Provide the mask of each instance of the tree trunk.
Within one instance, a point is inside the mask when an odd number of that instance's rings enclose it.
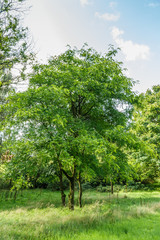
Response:
[[[65,200],[66,196],[64,192],[63,183],[63,176],[62,169],[60,169],[59,180],[60,178],[60,186],[61,198],[62,206],[65,207],[66,205]]]
[[[61,199],[62,206],[65,207],[66,206],[65,201],[66,196],[64,192],[63,183],[63,173],[61,161],[59,159],[60,153],[60,151],[58,155],[57,153],[57,158],[59,166],[59,175],[60,185]]]
[[[66,177],[68,178],[69,182],[69,189],[70,191],[68,196],[69,200],[68,198],[69,204],[69,208],[70,210],[74,210],[74,200],[75,184],[76,168],[75,164],[74,167],[73,171],[72,176],[69,176],[67,172],[63,169],[62,170]]]
[[[113,188],[113,182],[111,180],[111,194],[113,194],[114,193]]]
[[[68,196],[69,198],[69,208],[70,210],[74,210],[74,190],[75,192],[74,185],[75,181],[74,176],[70,178],[70,184],[69,182],[70,191]]]
[[[79,188],[79,207],[82,208],[82,190],[81,177],[81,173],[79,172],[78,180]]]

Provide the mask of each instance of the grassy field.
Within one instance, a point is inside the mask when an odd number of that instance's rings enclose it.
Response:
[[[81,209],[77,206],[75,207],[75,211],[69,211],[68,208],[61,208],[60,203],[60,193],[47,190],[38,190],[26,190],[19,194],[16,201],[6,197],[6,193],[1,190],[0,199],[0,239],[3,240],[11,239],[16,240],[31,239],[42,240],[40,239],[51,240],[104,240],[160,240],[160,192],[156,191],[150,192],[144,192],[140,191],[125,193],[122,192],[111,197],[108,193],[101,193],[94,191],[85,191],[83,195],[83,208]]]

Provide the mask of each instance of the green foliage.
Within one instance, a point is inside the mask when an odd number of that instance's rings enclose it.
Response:
[[[22,27],[22,21],[24,12],[26,11],[25,0],[0,0],[0,107],[4,104],[9,93],[9,91],[13,90],[13,83],[16,84],[18,80],[22,80],[24,76],[24,72],[26,68],[28,60],[32,60],[33,54],[30,53],[29,46],[27,36],[27,28]],[[2,153],[2,137],[0,132],[0,157]],[[5,118],[5,114],[2,110],[0,116],[0,122]]]
[[[10,185],[10,183],[6,176],[6,165],[1,163],[0,166],[0,189],[9,189]]]
[[[143,142],[146,142],[147,147],[151,147],[154,151],[152,155],[148,154],[144,154],[143,152],[137,152],[132,155],[133,159],[133,164],[136,171],[139,176],[139,180],[145,182],[153,182],[158,176],[159,178],[160,168],[160,133],[159,135],[160,123],[159,115],[160,111],[160,100],[159,102],[160,94],[160,86],[153,86],[152,90],[147,90],[146,94],[141,94],[138,108],[135,110],[134,115],[133,121],[134,121],[133,129],[132,131],[136,133]]]
[[[20,177],[15,180],[13,180],[13,185],[11,189],[11,191],[17,190],[15,191],[17,191],[21,190],[25,188],[25,189],[29,187],[31,187],[31,183],[29,183],[29,182],[25,180],[23,176]]]
[[[13,160],[7,165],[10,166],[10,172],[18,173],[19,178],[22,174],[27,179],[31,179],[40,170],[41,179],[46,177],[40,169],[51,168],[55,169],[55,174],[60,175],[61,170],[70,182],[73,181],[72,187],[79,172],[85,180],[89,181],[98,174],[109,177],[114,183],[118,177],[122,180],[128,178],[129,168],[125,151],[134,142],[126,127],[133,110],[133,104],[135,100],[135,95],[132,89],[134,82],[125,76],[121,64],[114,59],[117,50],[110,49],[108,53],[102,55],[85,45],[80,49],[75,48],[73,49],[69,48],[65,53],[50,59],[47,65],[35,65],[30,78],[28,91],[23,92],[10,95],[8,102],[2,109],[6,112],[6,117],[2,124],[6,147],[11,149],[14,155]],[[16,177],[16,173],[11,175]]]
[[[6,0],[0,0],[0,76],[4,76],[5,73],[7,69],[11,69],[15,63],[22,63],[22,61],[26,61],[27,59],[26,51],[27,49],[27,44],[24,40],[26,37],[26,29],[22,27],[20,21],[21,23],[22,16],[24,9],[23,2],[26,0],[12,0],[14,1]],[[0,79],[1,83],[1,88],[5,82]]]

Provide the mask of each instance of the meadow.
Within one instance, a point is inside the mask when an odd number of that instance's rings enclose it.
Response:
[[[83,207],[81,210],[78,206],[77,194],[75,199],[76,205],[74,211],[71,211],[67,208],[61,208],[60,197],[60,193],[56,191],[36,189],[37,190],[24,190],[18,194],[16,201],[9,195],[7,191],[1,190],[0,197],[0,240],[24,240],[44,240],[74,240],[129,240],[160,240],[160,191],[145,191],[123,192],[115,193],[113,196],[108,193],[98,192],[94,190],[88,190],[83,193]]]

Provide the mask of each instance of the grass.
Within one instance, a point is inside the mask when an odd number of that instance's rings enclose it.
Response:
[[[85,191],[83,195],[83,203],[84,207],[80,210],[78,206],[75,206],[75,211],[69,211],[68,208],[62,208],[60,204],[60,193],[47,190],[24,190],[21,197],[20,193],[16,201],[11,199],[5,200],[5,193],[1,191],[0,198],[0,240],[6,240],[10,239],[17,240],[29,239],[32,240],[74,240],[128,240],[160,240],[160,230],[159,226],[160,220],[160,193],[155,191],[153,192],[145,192],[139,191],[127,193],[121,193],[111,196],[106,193],[101,193],[94,191]]]

